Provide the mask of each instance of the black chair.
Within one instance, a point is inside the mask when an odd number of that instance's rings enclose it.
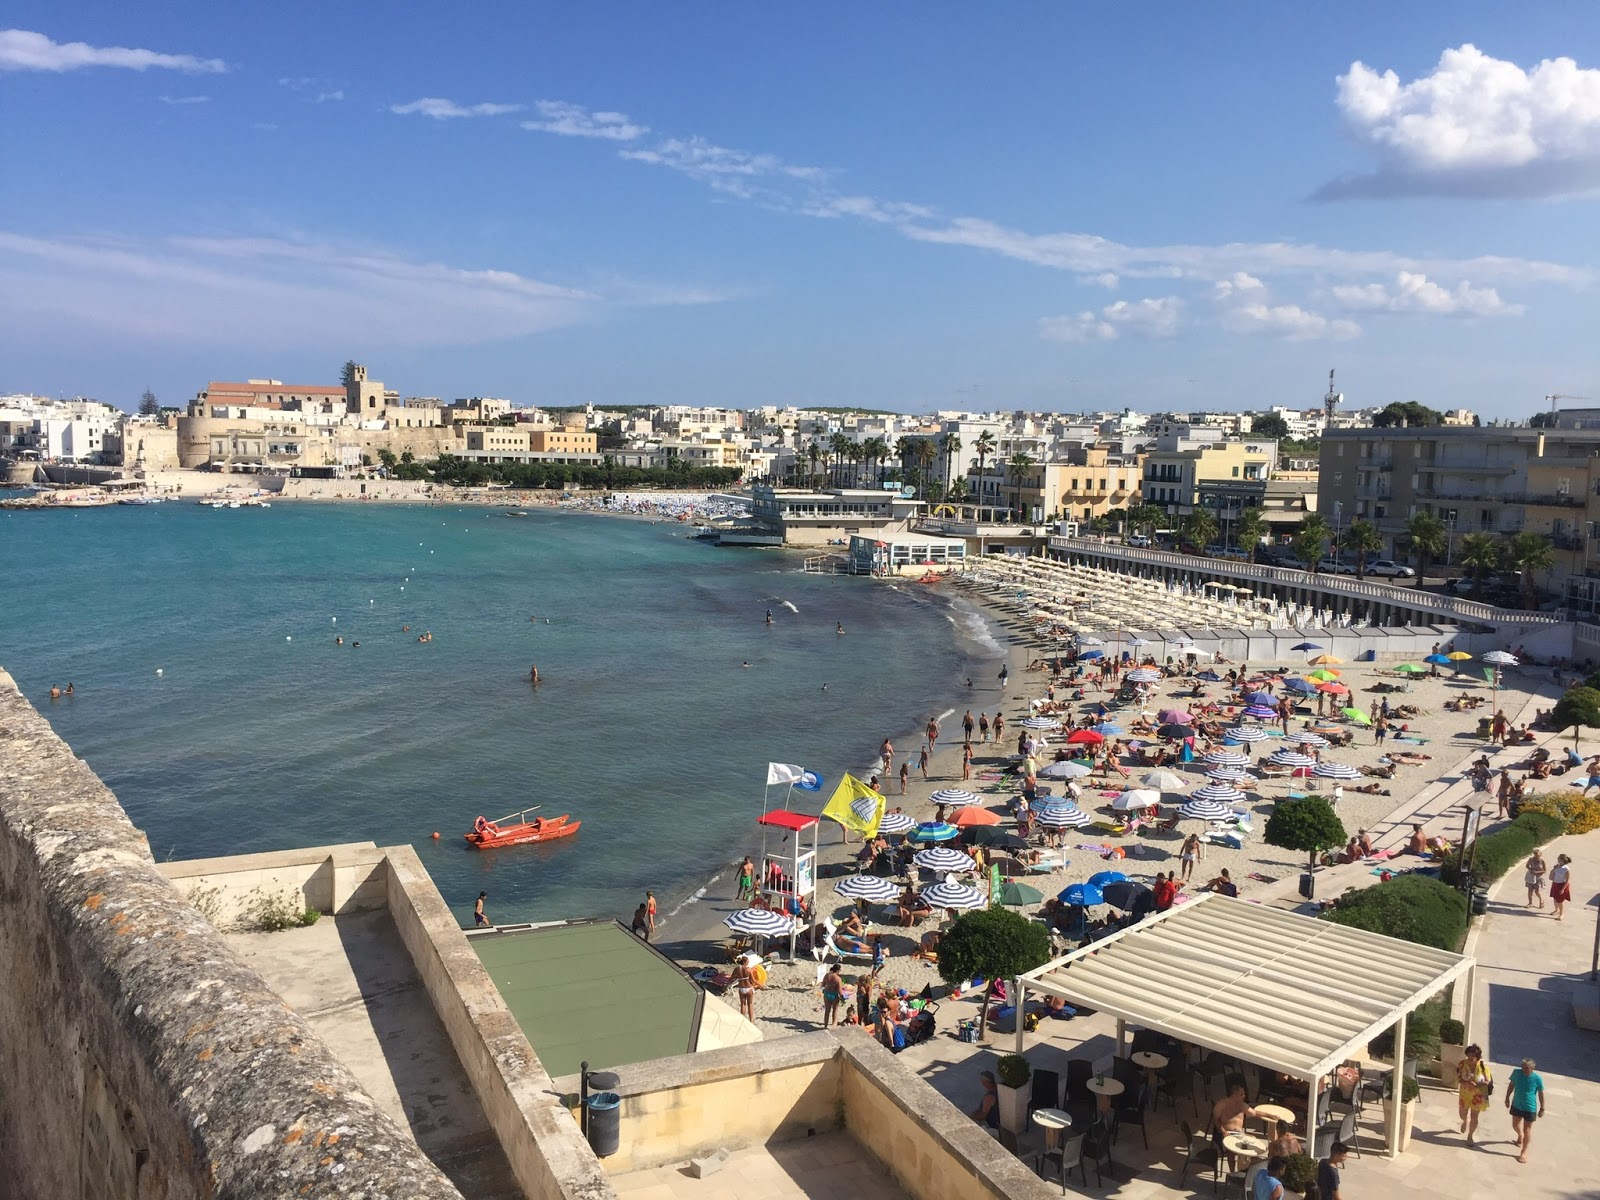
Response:
[[[1066,1138],[1058,1148],[1041,1151],[1035,1159],[1035,1172],[1043,1177],[1045,1165],[1054,1165],[1064,1196],[1067,1191],[1066,1179],[1068,1171],[1075,1166],[1080,1170],[1080,1177],[1086,1189],[1087,1185],[1086,1165],[1083,1151],[1086,1134],[1077,1134]],[[1103,1184],[1097,1161],[1097,1187]]]
[[[1163,1047],[1168,1040],[1165,1035],[1151,1029],[1141,1029],[1134,1032],[1131,1045],[1131,1053],[1135,1054],[1145,1052],[1165,1053]]]
[[[1194,1095],[1194,1080],[1180,1057],[1174,1056],[1169,1058],[1168,1066],[1158,1071],[1155,1100],[1158,1105],[1161,1099],[1167,1099],[1175,1115],[1177,1095],[1188,1084],[1188,1097],[1197,1119],[1200,1110]]]
[[[1120,1098],[1121,1102],[1112,1110],[1115,1121],[1113,1128],[1113,1140],[1120,1136],[1120,1130],[1124,1124],[1136,1125],[1140,1129],[1145,1148],[1148,1149],[1148,1136],[1146,1126],[1146,1115],[1150,1099],[1148,1085],[1141,1083],[1135,1087],[1131,1088]]]
[[[1098,1175],[1111,1174],[1115,1171],[1111,1156],[1111,1146],[1114,1139],[1114,1130],[1110,1121],[1103,1115],[1089,1126],[1082,1148],[1083,1159],[1095,1162]]]
[[[1207,1100],[1213,1099],[1212,1090],[1213,1080],[1223,1084],[1231,1069],[1231,1062],[1226,1056],[1214,1052],[1206,1057],[1194,1070],[1197,1077],[1204,1085]]]
[[[1216,1191],[1220,1167],[1220,1156],[1216,1147],[1209,1138],[1202,1141],[1197,1141],[1192,1127],[1188,1121],[1181,1121],[1180,1127],[1185,1142],[1186,1156],[1180,1172],[1179,1186],[1182,1186],[1191,1167],[1210,1168],[1213,1174],[1213,1190]]]
[[[1061,1085],[1058,1073],[1052,1070],[1034,1069],[1030,1077],[1030,1096],[1028,1106],[1029,1114],[1041,1108],[1057,1108],[1061,1102]]]
[[[1354,1110],[1349,1110],[1344,1115],[1339,1127],[1338,1140],[1356,1153],[1358,1157],[1362,1156],[1359,1141],[1357,1114]]]
[[[1064,1100],[1069,1106],[1085,1103],[1093,1105],[1096,1096],[1086,1086],[1095,1075],[1092,1060],[1078,1058],[1068,1060],[1065,1084]]]
[[[1313,1158],[1319,1162],[1328,1157],[1339,1130],[1338,1126],[1326,1125],[1316,1129],[1314,1145],[1310,1152]]]
[[[1144,1080],[1144,1069],[1133,1063],[1131,1059],[1118,1057],[1113,1059],[1112,1078],[1124,1085],[1125,1092],[1130,1093],[1136,1090]]]

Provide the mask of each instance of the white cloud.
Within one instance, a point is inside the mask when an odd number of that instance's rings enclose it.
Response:
[[[720,146],[698,136],[666,139],[650,149],[632,149],[620,151],[622,158],[664,167],[703,183],[718,192],[744,199],[759,199],[788,208],[804,208],[805,202],[819,199],[804,192],[797,196],[786,190],[798,184],[804,188],[819,185],[828,173],[821,168],[788,164],[776,155],[743,151]],[[860,207],[865,198],[822,197],[828,200],[839,200]],[[867,215],[864,208],[852,215]]]
[[[300,94],[307,103],[318,104],[345,100],[344,91],[316,78],[306,77],[287,77],[277,80],[280,85]]]
[[[41,33],[16,29],[0,30],[0,71],[11,70],[62,72],[97,66],[113,67],[144,71],[152,68],[194,73],[222,73],[228,69],[221,59],[205,59],[190,55],[161,53],[143,49],[93,46],[83,42],[57,43]]]
[[[176,97],[163,95],[158,98],[160,102],[169,105],[184,106],[208,103],[213,99],[208,95],[189,95]]]
[[[1580,68],[1572,58],[1545,59],[1530,70],[1465,45],[1444,51],[1432,73],[1403,84],[1393,70],[1377,71],[1357,61],[1337,81],[1337,103],[1356,139],[1377,157],[1377,171],[1332,181],[1318,194],[1324,198],[1411,193],[1474,195],[1561,195],[1600,189],[1600,70]]]
[[[401,115],[419,114],[438,120],[502,115],[521,111],[523,106],[516,104],[484,103],[462,106],[446,98],[425,97],[406,104],[390,106],[390,112]]]
[[[1245,272],[1235,272],[1232,276],[1216,281],[1213,286],[1213,297],[1219,301],[1261,294],[1265,287],[1263,281]]]
[[[1401,271],[1392,285],[1377,283],[1335,286],[1331,289],[1333,296],[1348,310],[1372,312],[1416,312],[1437,315],[1482,316],[1521,315],[1524,306],[1505,303],[1493,287],[1478,288],[1464,281],[1451,288],[1444,288],[1420,273]]]
[[[1272,305],[1259,301],[1252,301],[1226,310],[1222,317],[1222,327],[1234,333],[1274,335],[1290,340],[1345,340],[1358,336],[1362,330],[1355,322],[1341,319],[1331,319],[1293,304]]]
[[[1095,312],[1084,311],[1074,315],[1042,318],[1039,322],[1040,336],[1048,340],[1068,342],[1087,342],[1115,340],[1124,332],[1146,337],[1171,337],[1177,333],[1185,305],[1179,297],[1168,296],[1134,301],[1117,301]]]
[[[1115,272],[1107,271],[1096,274],[1079,276],[1078,281],[1081,285],[1102,287],[1108,290],[1116,290],[1120,283],[1120,278]]]
[[[633,141],[648,132],[648,127],[631,121],[625,114],[611,111],[590,111],[578,105],[560,101],[540,100],[534,106],[540,119],[523,122],[523,128],[562,136],[594,138],[619,141]]]
[[[566,287],[506,271],[419,261],[367,247],[266,238],[42,238],[0,231],[0,326],[13,336],[118,338],[160,344],[281,347],[300,344],[410,346],[474,344],[522,337],[591,319],[607,306],[700,304],[728,298],[710,289],[609,280],[594,288]]]

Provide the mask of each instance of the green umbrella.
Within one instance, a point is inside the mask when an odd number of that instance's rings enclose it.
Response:
[[[1042,903],[1043,899],[1042,893],[1029,885],[1015,882],[1009,882],[1004,885],[999,895],[1000,903],[1013,906]]]
[[[1394,668],[1396,671],[1411,674],[1427,674],[1428,668],[1416,664],[1404,663]]]
[[[1356,723],[1362,725],[1369,725],[1372,723],[1370,718],[1367,713],[1356,707],[1346,707],[1341,710],[1344,716]]]

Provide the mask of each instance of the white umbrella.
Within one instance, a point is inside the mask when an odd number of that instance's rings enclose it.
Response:
[[[1265,730],[1258,726],[1233,726],[1226,730],[1224,735],[1225,741],[1243,743],[1253,743],[1268,739],[1271,735]]]
[[[1049,730],[1058,728],[1060,721],[1041,717],[1030,717],[1017,722],[1017,727],[1033,730]]]
[[[796,922],[786,915],[766,909],[749,908],[732,913],[725,920],[724,924],[736,932],[755,936],[768,937],[789,933],[795,928]]]
[[[1354,779],[1359,778],[1361,773],[1355,768],[1346,764],[1328,761],[1317,763],[1312,772],[1315,776],[1340,780]]]
[[[1160,804],[1160,794],[1159,790],[1143,789],[1130,789],[1122,792],[1114,799],[1112,805],[1113,809],[1121,811],[1141,810]]]
[[[1289,733],[1284,740],[1301,746],[1324,747],[1329,745],[1328,740],[1323,736],[1307,730]]]
[[[957,807],[978,803],[979,799],[976,795],[964,789],[954,788],[936,790],[930,797],[930,801],[936,805],[953,806]]]
[[[1102,640],[1096,637],[1090,636],[1079,636],[1078,641],[1079,647],[1098,647],[1104,644]]]
[[[1136,635],[1128,639],[1128,645],[1131,647],[1142,647],[1149,644],[1146,639]]]
[[[1507,652],[1496,650],[1487,653],[1481,656],[1481,661],[1494,666],[1514,666],[1519,665],[1519,660],[1513,655]]]
[[[1232,811],[1226,804],[1210,799],[1190,799],[1179,810],[1179,818],[1213,821],[1225,820],[1233,815]]]
[[[1084,777],[1092,773],[1092,768],[1083,764],[1067,760],[1063,760],[1050,764],[1038,772],[1038,776],[1042,778],[1059,779],[1071,779]]]
[[[983,907],[987,902],[983,894],[976,889],[960,883],[948,875],[944,880],[922,891],[921,896],[924,901],[934,908],[957,909],[974,909]]]
[[[883,877],[867,874],[851,875],[837,884],[835,890],[841,896],[873,902],[885,902],[894,898],[899,894],[899,889],[895,883]]]
[[[943,871],[971,871],[976,869],[976,861],[964,852],[945,846],[935,846],[918,852],[913,860],[918,866],[928,870]]]
[[[885,813],[879,823],[879,833],[897,834],[906,832],[915,827],[916,822],[908,813]]]
[[[1237,788],[1225,783],[1212,783],[1196,788],[1190,795],[1191,800],[1213,801],[1223,804],[1237,804],[1247,801],[1247,796]]]
[[[1164,677],[1162,672],[1152,668],[1137,668],[1126,673],[1124,677],[1127,681],[1138,683],[1149,683],[1158,682]]]
[[[1156,770],[1147,773],[1141,777],[1141,782],[1150,787],[1168,791],[1180,790],[1188,785],[1188,780],[1183,777],[1172,772],[1161,770]]]

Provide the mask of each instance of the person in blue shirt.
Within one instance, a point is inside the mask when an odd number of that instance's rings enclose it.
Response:
[[[1519,1154],[1517,1162],[1526,1164],[1534,1121],[1545,1114],[1545,1092],[1541,1078],[1535,1071],[1535,1060],[1524,1058],[1518,1069],[1510,1073],[1506,1098],[1506,1106],[1511,1115],[1513,1130],[1518,1142]]]
[[[1281,1177],[1286,1167],[1286,1159],[1279,1156],[1271,1158],[1265,1168],[1256,1172],[1252,1186],[1251,1200],[1282,1200],[1285,1192]]]

